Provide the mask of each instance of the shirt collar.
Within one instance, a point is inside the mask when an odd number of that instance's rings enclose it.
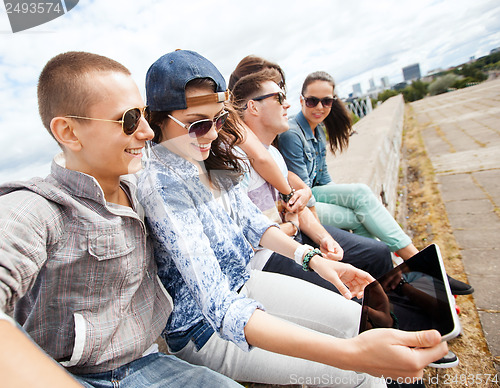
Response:
[[[84,198],[90,199],[105,206],[107,205],[102,188],[96,179],[92,176],[79,171],[71,170],[66,168],[66,162],[63,152],[54,157],[51,167],[51,175],[56,179],[58,183],[74,196]],[[132,175],[125,175],[120,177],[120,184],[125,186],[128,190],[134,208],[137,208],[136,193],[136,178]]]
[[[300,127],[301,127],[307,140],[316,140],[316,139],[309,124],[307,120],[303,114],[301,110],[295,117],[295,119]]]
[[[152,159],[161,164],[164,167],[161,169],[169,168],[175,172],[178,175],[184,178],[190,177],[194,175],[198,176],[199,174],[198,168],[192,163],[187,160],[181,156],[177,154],[160,144],[151,143],[152,151]],[[202,166],[204,165],[202,162]]]

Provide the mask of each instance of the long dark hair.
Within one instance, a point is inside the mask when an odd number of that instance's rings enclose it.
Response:
[[[244,139],[238,124],[239,118],[233,107],[229,104],[225,104],[225,108],[229,113],[228,117],[217,137],[212,143],[210,154],[204,162],[207,173],[211,183],[220,188],[226,184],[215,178],[215,171],[224,171],[224,176],[229,177],[232,184],[237,183],[244,172],[244,167],[241,162],[241,158],[234,153],[234,144],[240,142]],[[164,140],[162,137],[162,128],[166,120],[171,120],[168,116],[172,112],[162,111],[152,111],[149,118],[149,123],[154,133],[153,142],[159,144]],[[186,86],[186,91],[190,88],[209,88],[215,92],[216,86],[213,80],[208,78],[200,78],[190,81]]]
[[[350,135],[352,131],[352,123],[351,116],[342,101],[334,95],[336,98],[333,102],[330,112],[323,122],[326,128],[331,151],[335,154],[337,150],[341,152],[348,146]],[[335,86],[335,82],[331,75],[323,71],[317,71],[308,75],[304,81],[301,92],[304,97],[308,86],[315,81],[324,81],[330,83],[334,92]]]

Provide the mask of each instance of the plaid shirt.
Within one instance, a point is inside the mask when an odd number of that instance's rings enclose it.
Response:
[[[0,186],[0,311],[11,312],[15,306],[15,318],[39,346],[73,373],[96,373],[110,370],[141,357],[158,337],[165,325],[172,307],[170,298],[160,284],[142,216],[135,199],[135,186],[123,178],[122,186],[129,195],[134,209],[106,202],[101,188],[93,177],[61,167],[55,158],[50,175],[45,179],[36,178],[27,182],[16,182]]]

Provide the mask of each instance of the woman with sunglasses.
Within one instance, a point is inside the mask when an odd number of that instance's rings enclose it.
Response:
[[[363,184],[333,184],[326,165],[326,137],[333,153],[347,148],[352,128],[350,115],[342,102],[335,94],[335,84],[333,79],[328,73],[319,71],[308,75],[303,83],[300,101],[302,109],[290,122],[290,129],[279,137],[279,149],[286,161],[289,169],[294,172],[311,187],[316,202],[315,209],[321,223],[353,231],[366,237],[377,237],[405,260],[419,252],[391,215],[375,197],[369,187]]]
[[[290,119],[290,129],[279,136],[278,147],[285,159],[289,169],[294,172],[311,187],[316,203],[314,207],[321,223],[352,231],[365,237],[375,237],[386,243],[392,252],[396,252],[405,261],[418,252],[413,243],[367,185],[363,184],[333,184],[327,168],[326,159],[326,133],[330,149],[334,154],[347,148],[352,129],[351,117],[343,103],[335,94],[335,83],[331,75],[321,70],[308,75],[303,83],[300,99],[302,109],[294,118]],[[472,286],[450,277],[450,286],[454,294],[469,294],[473,292]]]
[[[241,190],[238,184],[241,166],[231,147],[240,137],[229,107],[224,106],[226,85],[222,75],[210,62],[196,53],[188,51],[176,51],[163,56],[150,67],[146,79],[147,102],[151,108],[150,123],[155,135],[150,158],[139,182],[139,198],[144,207],[153,242],[160,279],[173,298],[174,308],[164,333],[170,352],[189,362],[207,366],[237,380],[274,384],[292,384],[325,375],[340,386],[385,386],[385,382],[363,373],[349,372],[353,370],[387,376],[414,375],[421,376],[423,367],[429,362],[440,357],[446,348],[435,331],[417,334],[374,330],[355,339],[361,306],[347,299],[354,295],[359,295],[371,276],[348,265],[323,258],[319,252],[299,244],[284,234],[262,214]],[[248,264],[253,255],[253,248],[261,245],[301,262],[305,270],[312,269],[334,283],[346,298],[301,280],[281,275],[248,270]],[[407,347],[416,345],[427,347],[416,351]],[[393,359],[407,360],[394,367]],[[270,97],[262,103],[279,103]]]

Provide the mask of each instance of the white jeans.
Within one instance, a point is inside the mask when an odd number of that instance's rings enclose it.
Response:
[[[301,385],[347,387],[386,387],[385,382],[368,375],[339,369],[310,361],[278,354],[255,348],[248,352],[244,352],[231,342],[222,339],[215,333],[199,352],[191,342],[175,355],[193,364],[204,365],[237,381],[284,385]],[[335,293],[302,280],[279,274],[253,270],[249,280],[240,292],[262,303],[268,313],[301,326],[337,337],[348,338],[357,335],[360,316],[360,304],[350,301]]]

